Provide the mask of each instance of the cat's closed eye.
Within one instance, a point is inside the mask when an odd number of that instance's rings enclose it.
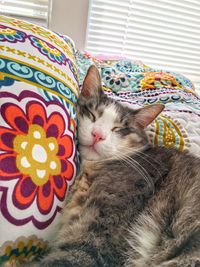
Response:
[[[97,121],[96,120],[96,117],[91,110],[88,109],[89,114],[90,118],[92,121],[93,122]]]
[[[122,127],[118,126],[114,127],[110,130],[113,132],[116,132],[122,129]]]

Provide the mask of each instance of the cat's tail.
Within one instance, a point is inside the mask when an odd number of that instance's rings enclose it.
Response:
[[[152,255],[152,251],[154,251],[155,247],[158,245],[160,236],[161,230],[158,223],[156,223],[154,219],[148,214],[142,215],[138,220],[138,222],[132,226],[129,232],[129,237],[127,241],[128,241],[130,248],[128,252],[128,260],[126,266],[126,267],[141,266],[146,266],[146,265],[151,259]]]
[[[128,259],[126,267],[179,267],[187,266],[188,267],[200,267],[200,222],[196,223],[195,222],[187,221],[187,217],[185,217],[183,222],[178,215],[179,220],[175,220],[172,222],[166,221],[166,217],[159,216],[155,216],[156,212],[153,214],[146,212],[139,217],[138,221],[134,224],[130,230],[130,233],[128,241],[130,248],[128,254]],[[181,213],[181,215],[185,215]]]

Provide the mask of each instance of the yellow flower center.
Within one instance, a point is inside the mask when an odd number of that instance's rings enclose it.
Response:
[[[58,144],[56,138],[52,137],[47,138],[44,130],[41,126],[37,125],[30,125],[28,133],[26,136],[22,135],[16,136],[14,140],[14,149],[18,154],[16,158],[16,162],[17,166],[21,173],[29,175],[34,183],[39,186],[45,184],[48,180],[50,175],[56,175],[60,174],[61,170],[61,164],[59,158],[56,156],[58,152]]]

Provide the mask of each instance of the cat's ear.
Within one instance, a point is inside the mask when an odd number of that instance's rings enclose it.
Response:
[[[103,94],[103,92],[101,84],[101,78],[98,69],[93,65],[91,66],[90,66],[88,70],[85,78],[83,84],[82,88],[81,93],[85,98],[88,98],[92,96],[98,96],[102,94]]]
[[[134,121],[133,122],[136,127],[143,128],[143,129],[147,127],[162,111],[165,107],[164,105],[160,104],[155,104],[153,105],[147,106],[138,110],[137,111],[134,117]]]

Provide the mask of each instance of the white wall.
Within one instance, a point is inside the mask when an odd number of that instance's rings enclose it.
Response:
[[[70,36],[74,41],[76,45],[77,49],[84,50],[87,24],[87,18],[88,12],[89,0],[53,0],[52,7],[52,14],[50,28],[54,31]]]

